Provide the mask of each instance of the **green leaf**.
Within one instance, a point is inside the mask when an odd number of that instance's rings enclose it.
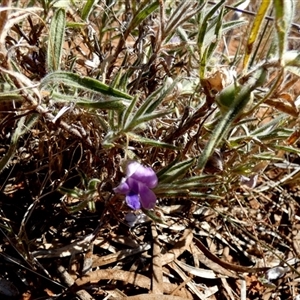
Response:
[[[0,93],[0,101],[19,101],[23,100],[23,97],[21,95],[7,92],[5,93]]]
[[[282,64],[282,66],[284,62],[283,60],[283,56],[285,52],[287,49],[287,40],[289,35],[289,31],[293,20],[294,14],[294,1],[292,0],[273,0],[273,2],[275,10],[275,24],[278,41],[279,56]]]
[[[219,44],[220,37],[221,37],[223,22],[224,11],[224,7],[223,6],[220,10],[219,17],[218,15],[217,21],[214,32],[213,37],[214,37],[213,41],[209,44],[207,54],[206,56],[208,60],[211,58],[215,50]]]
[[[85,98],[67,95],[56,92],[51,93],[51,99],[57,102],[62,103],[69,103],[67,104],[73,103],[77,106],[89,109],[96,109],[111,110],[115,110],[122,111],[128,106],[124,103],[125,101],[120,99],[106,100],[102,99],[98,101],[96,100],[92,100]]]
[[[67,22],[66,25],[67,28],[79,29],[83,28],[87,26],[86,23],[80,22]]]
[[[210,9],[208,13],[206,13],[206,14],[202,21],[199,25],[199,30],[197,42],[200,52],[200,61],[202,62],[206,61],[203,57],[203,56],[206,52],[207,55],[207,50],[205,46],[205,42],[207,38],[208,28],[211,22],[210,21],[216,13],[219,8],[225,3],[225,0],[221,0]],[[206,66],[206,65],[201,64],[200,67],[199,73],[201,78],[204,77]]]
[[[245,84],[236,96],[229,107],[228,111],[224,114],[222,119],[219,122],[213,132],[210,139],[207,143],[202,152],[199,158],[197,168],[201,170],[205,167],[207,161],[217,146],[228,131],[232,123],[236,118],[243,110],[249,101],[253,90],[264,83],[266,76],[267,71],[261,68],[256,75],[258,79],[252,78],[250,79],[248,84]]]
[[[64,37],[65,32],[66,20],[65,10],[61,8],[55,12],[55,13],[52,19],[50,29],[48,45],[47,52],[47,66],[50,71],[55,71],[60,69],[60,67]]]
[[[82,10],[81,17],[84,21],[87,21],[92,10],[94,6],[98,1],[94,0],[87,0]]]
[[[161,117],[171,112],[171,110],[156,113],[152,113],[157,107],[174,88],[179,80],[179,77],[170,84],[167,84],[154,92],[148,97],[138,109],[135,113],[132,113],[132,116],[129,116],[129,111],[126,112],[126,119],[124,115],[122,118],[123,129],[126,133],[131,130],[137,126],[142,123],[156,118]],[[130,111],[134,108],[132,107],[134,106],[130,107]]]
[[[128,28],[129,31],[129,29],[131,30],[135,28],[137,26],[143,21],[153,12],[159,7],[159,2],[157,1],[153,1],[155,2],[149,3],[151,4],[143,8],[135,15],[130,24]]]
[[[173,112],[174,112],[173,108],[172,110],[168,110],[144,115],[137,119],[135,117],[134,119],[130,124],[123,129],[123,131],[128,132],[132,130],[136,127],[151,120],[152,120],[163,117]]]
[[[127,133],[127,135],[130,139],[135,141],[138,142],[154,147],[165,148],[174,150],[178,150],[178,147],[174,146],[174,145],[163,142],[156,140],[155,140],[148,138],[143,137],[138,135],[131,132],[129,133]]]
[[[170,183],[179,178],[180,178],[184,177],[187,172],[193,165],[195,161],[194,157],[191,159],[177,163],[171,166],[172,167],[169,166],[165,169],[164,169],[157,173],[158,178],[159,180],[159,184],[166,183]]]
[[[130,104],[124,112],[121,118],[121,125],[122,127],[120,128],[125,128],[125,125],[128,121],[130,117],[131,112],[132,113],[135,106],[137,102],[138,98],[137,94],[133,99]]]
[[[128,94],[113,88],[97,80],[90,77],[80,76],[74,73],[69,72],[57,71],[50,74],[43,78],[41,82],[41,87],[45,87],[51,83],[56,83],[63,84],[79,88],[86,90],[87,89],[91,91],[104,94],[113,97],[128,99],[132,100],[132,96]]]

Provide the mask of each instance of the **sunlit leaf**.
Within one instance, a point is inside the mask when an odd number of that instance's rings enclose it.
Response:
[[[90,13],[91,13],[94,6],[98,1],[94,0],[87,0],[82,10],[81,14],[81,18],[86,21],[88,20]]]
[[[113,97],[128,99],[132,100],[132,96],[128,94],[113,88],[97,80],[90,77],[82,76],[74,73],[68,72],[57,71],[50,74],[43,78],[41,82],[41,86],[45,88],[45,87],[51,83],[59,84],[63,84],[75,87],[82,89],[104,94]]]
[[[61,8],[55,12],[55,13],[52,19],[50,29],[48,45],[47,52],[47,66],[50,71],[55,71],[59,69],[60,69],[61,59],[62,55],[62,51],[64,39],[66,22],[66,17],[65,10]]]
[[[279,56],[282,63],[283,64],[284,63],[283,58],[284,53],[287,49],[287,43],[289,32],[290,27],[292,23],[294,14],[294,5],[295,5],[293,0],[274,0],[273,3],[274,3],[275,17],[275,24],[278,41]]]
[[[248,39],[247,44],[245,50],[243,65],[243,70],[247,70],[249,62],[250,57],[254,50],[254,45],[258,38],[259,34],[260,34],[262,25],[265,17],[268,11],[269,7],[271,3],[271,0],[266,0],[262,1],[257,12],[254,20],[252,26]]]

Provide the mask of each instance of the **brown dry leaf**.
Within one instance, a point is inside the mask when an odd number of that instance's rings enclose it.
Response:
[[[294,117],[297,117],[299,113],[299,111],[297,107],[296,107],[291,95],[287,93],[278,94],[276,98],[270,98],[265,101],[265,103],[272,107],[273,107],[278,110],[290,115]]]
[[[265,289],[262,285],[258,280],[257,276],[254,274],[247,276],[246,274],[245,278],[248,292],[248,294],[253,296],[257,296],[257,294],[261,294],[264,289]]]
[[[32,295],[30,291],[26,291],[28,292],[24,292],[22,295],[20,300],[31,300],[32,299]],[[45,291],[47,290],[49,289],[45,289]],[[49,296],[48,292],[47,293]],[[54,295],[52,292],[51,293]]]
[[[218,92],[222,91],[225,87],[233,83],[235,74],[236,73],[231,70],[227,70],[229,69],[224,67],[222,68],[220,68],[211,74],[208,75],[206,79],[204,79],[206,82],[210,87],[210,89],[215,91]]]
[[[300,137],[300,130],[298,129],[296,129],[288,138],[286,141],[286,142],[288,145],[292,145],[295,144]]]
[[[55,293],[49,289],[47,288],[45,289],[44,290],[49,297],[51,297],[55,296]]]

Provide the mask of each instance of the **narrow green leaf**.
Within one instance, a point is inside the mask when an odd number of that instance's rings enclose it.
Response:
[[[147,6],[142,9],[135,15],[130,24],[128,28],[131,30],[135,28],[136,27],[148,17],[153,12],[159,7],[159,3],[158,1],[154,1]],[[151,2],[150,0],[149,2]]]
[[[55,71],[60,69],[60,67],[64,37],[65,32],[66,20],[65,10],[61,8],[57,10],[53,16],[51,23],[49,35],[48,47],[47,52],[47,66],[50,71]]]
[[[202,153],[199,158],[197,168],[201,170],[205,167],[207,161],[213,152],[216,147],[224,136],[228,131],[232,123],[236,118],[243,110],[249,101],[253,90],[264,83],[267,71],[263,69],[258,71],[257,79],[251,78],[249,83],[244,86],[235,97],[228,110],[223,116],[223,117],[219,122],[213,132],[210,139],[204,148]],[[252,81],[255,80],[255,82]]]
[[[115,110],[122,111],[127,107],[121,101],[117,100],[99,101],[93,101],[85,100],[87,101],[81,100],[77,100],[76,103],[77,106],[89,109],[94,109],[111,110]]]
[[[138,96],[136,95],[127,108],[123,114],[121,118],[121,128],[125,128],[125,125],[128,120],[129,120],[130,116],[130,115],[132,112],[135,106],[138,99]]]
[[[274,148],[279,149],[277,150],[283,151],[289,153],[294,153],[298,155],[300,154],[300,150],[296,148],[288,146],[280,145],[274,145]]]
[[[23,99],[23,97],[21,95],[7,92],[8,93],[0,93],[0,101],[19,101]]]
[[[128,132],[138,126],[151,120],[152,120],[163,117],[173,112],[175,110],[165,110],[167,111],[155,112],[157,113],[146,114],[139,118],[138,119],[134,118],[134,121],[133,121],[127,125],[124,129],[125,132]]]
[[[173,185],[169,185],[171,186],[167,189],[158,193],[156,193],[157,196],[164,197],[176,198],[181,197],[188,198],[189,200],[194,199],[211,200],[219,200],[223,199],[223,197],[218,195],[203,193],[194,191],[186,190],[179,190],[181,191],[173,190]],[[153,191],[156,192],[156,190]]]
[[[165,98],[174,88],[177,83],[180,79],[179,77],[170,84],[167,84],[159,89],[158,89],[149,96],[138,109],[132,117],[124,120],[126,122],[122,128],[126,128],[126,132],[129,128],[133,128],[142,122],[138,120],[141,120],[144,116],[146,114],[148,115],[147,118],[152,115],[151,114],[156,108]]]
[[[158,99],[151,104],[150,104],[145,111],[146,114],[149,114],[155,110],[158,106],[173,90],[177,84],[181,79],[181,77],[178,77],[172,81],[171,84],[168,82],[168,78],[165,82],[165,84],[160,93]]]
[[[113,88],[97,80],[90,77],[82,77],[77,74],[69,72],[57,71],[50,74],[43,78],[41,82],[41,87],[45,87],[51,83],[60,84],[64,84],[86,90],[87,89],[91,91],[104,94],[113,97],[128,99],[132,100],[132,96],[128,94]]]
[[[176,179],[184,177],[184,176],[187,172],[193,165],[195,161],[195,159],[193,158],[182,162],[180,162],[174,165],[165,172],[164,170],[163,170],[157,174],[159,181],[159,183],[171,183],[175,181]]]
[[[278,41],[279,56],[282,64],[284,63],[283,58],[284,53],[287,49],[287,41],[289,34],[290,27],[292,23],[294,15],[294,1],[292,0],[273,0],[273,2],[275,10],[275,24]]]
[[[163,142],[156,140],[155,140],[148,138],[143,137],[138,135],[131,132],[129,133],[127,133],[127,135],[130,139],[135,141],[138,142],[151,146],[155,147],[164,148],[175,150],[178,150],[178,147],[174,146],[174,145]]]
[[[210,9],[208,13],[206,13],[205,17],[204,17],[202,22],[199,25],[199,30],[197,43],[200,50],[200,58],[201,58],[204,51],[204,44],[206,37],[208,27],[210,23],[210,20],[217,11],[225,2],[225,0],[221,0]]]
[[[86,23],[80,22],[67,22],[66,25],[67,28],[71,28],[78,29],[86,27]]]
[[[87,0],[82,10],[81,17],[84,21],[87,21],[92,10],[94,6],[98,1],[94,0]]]
[[[68,104],[73,103],[78,106],[81,107],[89,109],[97,109],[110,110],[114,110],[123,111],[128,105],[127,106],[124,102],[128,100],[124,100],[120,99],[106,100],[102,99],[98,101],[96,100],[92,100],[85,98],[67,95],[56,92],[51,93],[51,99],[57,102],[62,103],[66,103]]]
[[[219,41],[221,36],[223,23],[224,9],[224,7],[223,6],[220,10],[219,17],[218,15],[217,21],[214,32],[214,39],[210,44],[208,47],[207,56],[206,56],[208,60],[210,59],[218,45],[219,45]]]
[[[63,194],[68,195],[70,197],[78,199],[82,197],[82,196],[79,190],[66,188],[62,186],[58,188],[58,191]]]

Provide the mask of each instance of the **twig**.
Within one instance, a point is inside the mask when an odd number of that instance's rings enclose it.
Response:
[[[152,275],[152,293],[155,294],[163,294],[163,274],[162,269],[161,252],[160,245],[158,240],[158,236],[156,228],[156,223],[152,222],[151,226],[153,242],[153,249],[152,266],[153,270]]]
[[[59,272],[63,280],[66,284],[69,287],[73,285],[75,281],[74,280],[70,275],[65,269],[63,266],[59,266],[58,268],[58,272]],[[82,300],[94,300],[94,298],[88,293],[84,290],[80,290],[76,292],[76,295]]]

